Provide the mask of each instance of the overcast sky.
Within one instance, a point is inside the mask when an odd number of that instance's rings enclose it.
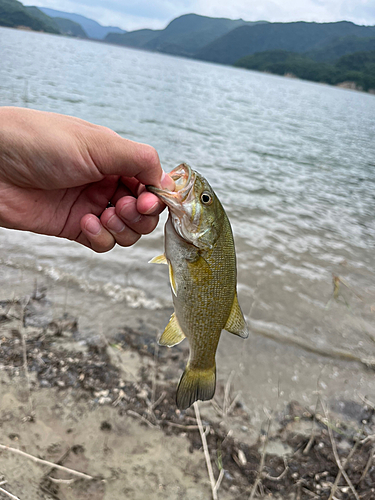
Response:
[[[365,25],[375,25],[375,0],[242,0],[106,0],[23,0],[23,4],[48,7],[68,12],[73,12],[94,19],[104,25],[118,26],[127,30],[132,30],[144,28],[162,29],[174,18],[187,13],[194,13],[214,17],[227,17],[233,19],[241,18],[247,21],[265,20],[276,22],[285,22],[302,20],[306,21],[327,22],[346,20]]]

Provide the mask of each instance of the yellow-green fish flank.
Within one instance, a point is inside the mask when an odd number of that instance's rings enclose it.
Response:
[[[176,191],[168,191],[150,186],[147,187],[169,206],[169,217],[165,227],[165,254],[154,258],[151,262],[168,264],[174,307],[175,311],[159,340],[159,344],[171,347],[188,338],[190,349],[190,356],[177,390],[176,400],[178,408],[185,409],[198,400],[209,400],[214,396],[216,381],[216,369],[215,356],[222,329],[245,338],[249,335],[237,298],[236,285],[236,258],[232,231],[227,215],[219,200],[206,180],[186,164],[181,164],[170,173],[176,184]]]

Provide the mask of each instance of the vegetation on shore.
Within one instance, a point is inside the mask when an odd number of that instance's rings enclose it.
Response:
[[[375,50],[366,52],[357,52],[340,57],[335,63],[322,62],[318,62],[305,55],[282,50],[275,50],[262,52],[247,56],[238,60],[234,65],[238,67],[281,75],[292,75],[298,78],[335,85],[342,84],[345,82],[353,82],[358,90],[365,90],[363,91],[375,90]]]

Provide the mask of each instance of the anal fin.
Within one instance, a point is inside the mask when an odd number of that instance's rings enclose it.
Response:
[[[175,313],[173,313],[167,326],[158,341],[158,345],[164,346],[171,347],[178,344],[184,340],[185,336],[178,323]]]
[[[224,328],[227,331],[234,334],[239,336],[244,339],[249,336],[249,332],[242,312],[240,306],[238,302],[237,292],[236,291],[230,315]]]
[[[159,264],[168,264],[168,262],[164,254],[157,256],[151,259],[148,263]]]

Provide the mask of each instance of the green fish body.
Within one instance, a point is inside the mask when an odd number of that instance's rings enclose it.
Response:
[[[184,163],[169,174],[176,183],[176,191],[169,192],[153,187],[147,188],[160,197],[169,207],[169,217],[165,227],[165,254],[155,258],[151,262],[168,264],[175,312],[159,340],[159,344],[171,347],[188,338],[190,349],[190,356],[177,390],[176,400],[178,408],[185,409],[198,400],[209,400],[214,396],[216,383],[216,369],[215,356],[222,329],[245,338],[249,335],[237,298],[236,285],[236,258],[232,230],[226,213],[214,192],[206,180]]]

